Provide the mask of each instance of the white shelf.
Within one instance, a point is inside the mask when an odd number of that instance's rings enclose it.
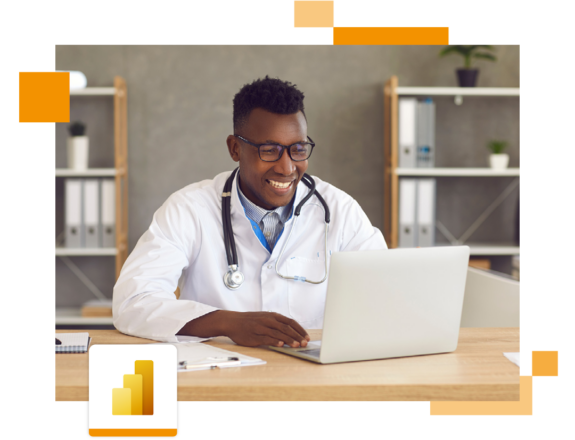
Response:
[[[520,247],[512,243],[487,243],[468,242],[461,244],[470,247],[470,256],[495,256],[520,255]],[[450,246],[450,243],[438,243],[437,246],[439,247]]]
[[[82,171],[73,170],[73,169],[62,168],[60,169],[56,169],[55,177],[106,177],[110,176],[112,177],[117,174],[117,170],[114,168],[95,168],[89,169]]]
[[[115,87],[86,87],[88,88],[80,89],[70,90],[70,95],[73,96],[111,96],[115,95],[116,91]]]
[[[445,176],[464,177],[466,176],[475,177],[508,176],[520,176],[520,168],[510,168],[503,170],[494,170],[490,168],[395,168],[395,174],[399,176]]]
[[[113,317],[81,317],[81,309],[77,308],[56,308],[55,323],[57,325],[113,325]]]
[[[57,247],[55,254],[57,256],[113,256],[117,255],[117,248],[69,248]]]
[[[516,96],[520,96],[520,88],[488,87],[489,88],[470,87],[397,87],[396,90],[397,95],[415,95],[438,96]]]

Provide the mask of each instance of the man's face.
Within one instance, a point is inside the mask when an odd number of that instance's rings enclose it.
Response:
[[[229,136],[227,142],[229,151],[233,160],[240,163],[240,186],[244,195],[255,204],[268,210],[287,205],[294,196],[296,187],[308,167],[308,161],[293,162],[289,156],[288,152],[284,150],[281,158],[275,162],[265,162],[260,159],[257,148],[242,141],[234,136]],[[287,115],[276,114],[257,108],[252,111],[244,128],[238,134],[254,144],[271,143],[278,143],[284,145],[291,145],[298,142],[307,142],[307,125],[303,112]],[[285,187],[288,182],[289,186]]]

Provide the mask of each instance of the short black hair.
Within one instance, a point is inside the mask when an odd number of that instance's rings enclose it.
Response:
[[[295,84],[275,78],[270,78],[266,75],[265,79],[258,79],[249,84],[245,84],[234,97],[233,102],[233,123],[234,133],[241,129],[248,119],[252,111],[256,108],[261,108],[267,111],[278,114],[293,114],[301,111],[305,116],[303,100],[305,95],[297,89]]]

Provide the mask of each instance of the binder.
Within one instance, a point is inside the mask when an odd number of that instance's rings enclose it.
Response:
[[[429,97],[426,100],[417,104],[417,152],[416,167],[434,167],[435,159],[435,104]]]
[[[435,242],[435,211],[436,189],[436,179],[429,179],[418,179],[417,186],[417,223],[416,246],[425,247],[434,246]]]
[[[398,103],[398,121],[399,125],[398,136],[399,155],[398,160],[398,166],[402,168],[411,168],[416,167],[417,130],[417,100],[414,98],[399,98]]]
[[[65,247],[70,248],[76,248],[83,247],[84,243],[82,233],[82,181],[79,179],[65,179]]]
[[[100,216],[99,212],[100,208],[99,195],[99,183],[97,179],[85,179],[83,186],[83,203],[84,211],[83,234],[85,238],[85,247],[90,248],[96,248],[101,247]]]
[[[102,235],[102,247],[107,248],[116,247],[115,228],[115,181],[112,179],[103,179],[101,182],[101,213]]]
[[[399,178],[399,247],[416,247],[416,201],[417,179],[405,178]]]

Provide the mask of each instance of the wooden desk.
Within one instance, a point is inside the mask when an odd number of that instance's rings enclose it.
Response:
[[[458,349],[453,353],[327,365],[320,365],[262,348],[239,347],[225,337],[213,338],[208,344],[266,360],[266,365],[178,373],[178,401],[233,400],[238,401],[259,400],[263,401],[384,400],[398,401],[403,400],[439,401],[452,400],[519,400],[519,368],[504,357],[502,352],[519,352],[519,328],[461,328]],[[56,401],[88,401],[88,354],[56,354]],[[137,344],[155,342],[149,340],[127,336],[115,330],[91,330],[92,344]],[[312,340],[321,339],[321,330],[310,330]]]

